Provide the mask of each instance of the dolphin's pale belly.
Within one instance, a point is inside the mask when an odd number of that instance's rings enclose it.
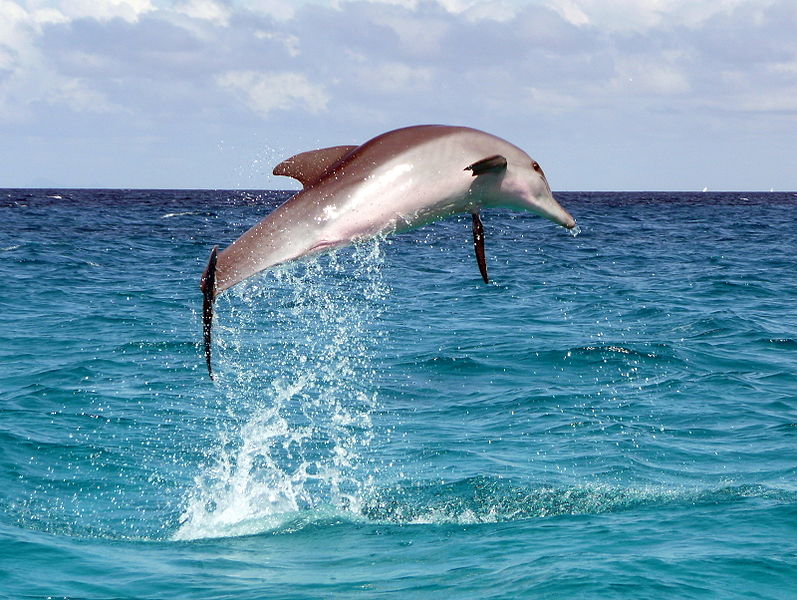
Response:
[[[449,172],[444,179],[437,173],[429,173],[430,169],[416,166],[406,162],[385,169],[386,173],[377,173],[343,196],[338,195],[320,206],[317,222],[325,238],[338,245],[384,233],[400,232],[418,227],[440,218],[465,210],[469,182],[468,177],[455,171],[453,176]]]

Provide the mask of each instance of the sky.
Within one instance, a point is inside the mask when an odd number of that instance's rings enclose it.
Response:
[[[797,190],[797,0],[0,0],[0,187],[62,187],[291,189],[296,182],[269,174],[274,165],[292,154],[318,147],[361,143],[383,132],[412,124],[435,123],[471,126],[498,135],[523,148],[544,167],[553,190]]]

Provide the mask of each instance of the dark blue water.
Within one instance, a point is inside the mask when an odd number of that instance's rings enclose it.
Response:
[[[288,196],[282,192],[94,190],[0,190],[0,596],[11,598],[797,598],[797,195],[790,193],[559,193],[583,230],[577,238],[538,217],[491,210],[484,214],[491,285],[481,283],[465,217],[274,270],[224,293],[217,305],[216,384],[208,379],[202,358],[199,279],[212,244],[227,244]]]

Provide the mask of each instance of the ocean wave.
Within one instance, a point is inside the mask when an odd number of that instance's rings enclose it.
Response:
[[[797,492],[755,484],[726,485],[709,488],[655,485],[627,485],[592,483],[565,487],[545,485],[520,485],[492,477],[479,476],[448,483],[417,482],[403,484],[375,490],[358,505],[327,505],[301,511],[288,511],[219,524],[209,529],[188,528],[184,521],[172,540],[186,540],[271,534],[289,534],[311,527],[315,528],[342,524],[423,526],[491,524],[582,515],[592,515],[679,506],[689,507],[739,502],[752,499],[788,504],[797,501]]]
[[[520,486],[484,477],[477,477],[448,484],[430,484],[407,487],[397,487],[382,491],[364,504],[361,514],[370,520],[410,524],[461,524],[490,523],[571,515],[611,513],[652,506],[711,504],[736,501],[748,498],[766,499],[787,503],[796,501],[797,494],[760,485],[743,485],[706,488],[671,487],[650,485],[630,486],[596,483],[568,487],[546,486]]]
[[[176,212],[163,214],[160,218],[163,219],[172,218],[182,216],[201,214],[197,211],[182,211],[180,212]]]

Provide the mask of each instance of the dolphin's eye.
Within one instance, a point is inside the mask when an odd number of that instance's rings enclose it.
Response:
[[[533,161],[532,164],[532,168],[537,172],[544,177],[544,174],[539,164],[535,161]]]

